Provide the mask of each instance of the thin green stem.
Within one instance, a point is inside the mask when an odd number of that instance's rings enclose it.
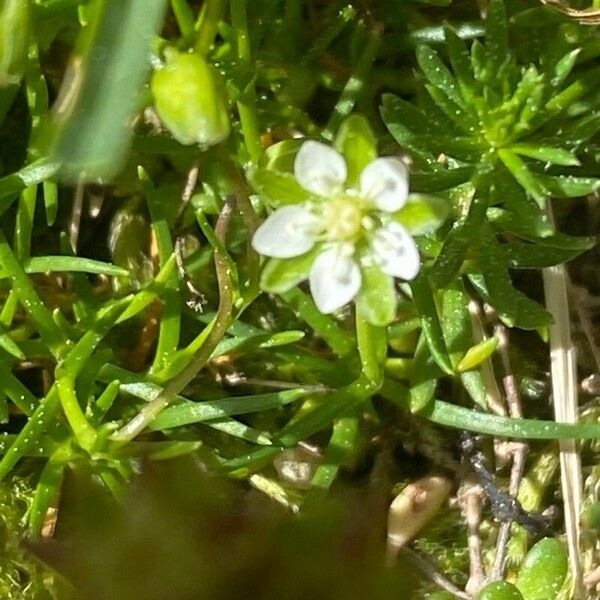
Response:
[[[293,289],[280,295],[282,298],[298,316],[304,320],[330,347],[338,356],[342,357],[347,355],[354,351],[356,346],[356,342],[353,336],[349,333],[341,329],[337,322],[331,316],[322,314],[317,308],[312,299],[298,288]]]
[[[245,143],[251,162],[257,163],[262,151],[262,146],[256,108],[256,98],[254,78],[244,90],[242,99],[237,102],[239,116]],[[247,19],[246,0],[231,0],[230,6],[232,26],[235,33],[237,55],[241,62],[250,63],[251,59],[251,50]]]
[[[2,391],[25,415],[29,416],[32,414],[39,403],[38,399],[14,376],[9,368],[4,362],[0,362],[0,379],[2,382]]]
[[[258,294],[260,290],[259,286],[260,268],[260,256],[252,246],[252,239],[254,234],[260,223],[250,200],[247,189],[247,185],[245,180],[240,172],[239,167],[227,156],[225,148],[222,144],[218,149],[221,159],[228,170],[231,179],[234,183],[235,194],[237,205],[241,213],[247,233],[246,250],[246,266],[248,273],[248,280],[240,285],[240,291],[244,298],[245,305],[248,305]]]
[[[0,263],[6,271],[16,294],[23,307],[37,327],[42,339],[54,356],[59,356],[66,342],[64,335],[54,321],[50,312],[45,306],[36,292],[30,279],[25,272],[19,261],[11,249],[4,235],[0,230]]]
[[[178,273],[173,271],[166,282],[164,294],[163,308],[159,328],[158,340],[154,360],[151,367],[151,372],[158,370],[166,364],[172,355],[176,352],[179,342],[181,326],[181,298]],[[140,178],[143,183],[146,194],[146,200],[149,208],[152,221],[152,227],[157,243],[159,258],[159,265],[161,269],[167,264],[174,252],[174,248],[170,229],[164,213],[165,200],[154,187],[146,173],[140,169]]]
[[[31,247],[31,240],[36,203],[38,185],[34,185],[28,187],[21,193],[17,209],[14,242],[15,253],[21,262],[29,258]]]
[[[187,0],[170,0],[171,7],[179,28],[183,37],[188,37],[194,32],[194,15],[188,4]]]
[[[214,254],[215,267],[220,295],[219,306],[213,325],[204,342],[194,355],[185,368],[178,373],[157,397],[144,406],[136,416],[112,436],[113,440],[119,442],[129,441],[142,432],[162,410],[172,402],[175,398],[192,380],[208,361],[217,345],[224,337],[233,319],[233,287],[227,258],[224,254],[225,237],[233,211],[233,204],[227,201],[220,215],[215,228],[215,233],[220,245],[215,247]]]
[[[360,57],[355,71],[348,80],[334,108],[330,118],[322,134],[325,139],[332,140],[337,130],[343,119],[351,113],[359,99],[369,75],[372,65],[376,57],[379,47],[381,39],[381,30],[373,30],[368,33],[367,43]]]
[[[66,417],[78,443],[82,448],[88,452],[92,451],[95,445],[97,437],[97,433],[87,420],[80,405],[75,391],[73,378],[67,375],[57,380],[56,385],[61,404]]]
[[[380,327],[372,325],[357,310],[356,317],[356,329],[358,349],[361,361],[362,371],[363,375],[369,383],[369,393],[373,394],[380,388],[383,382],[385,363],[387,355],[387,327]]]
[[[198,53],[204,56],[208,53],[214,42],[218,27],[219,22],[222,18],[227,4],[226,0],[205,0],[198,19],[195,25],[195,29],[197,32],[197,38],[195,44],[195,48]]]
[[[246,0],[231,0],[230,4],[231,10],[231,16],[232,26],[235,32],[237,55],[239,59],[246,62],[250,62],[250,45],[248,29],[247,10]]]

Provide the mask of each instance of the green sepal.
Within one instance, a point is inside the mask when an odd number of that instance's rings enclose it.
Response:
[[[334,147],[344,156],[348,171],[347,182],[349,186],[357,188],[358,186],[360,174],[369,163],[377,158],[377,149],[376,140],[368,120],[363,116],[358,114],[354,114],[345,119],[341,125],[334,141]]]
[[[397,295],[394,286],[393,278],[381,271],[378,267],[373,265],[373,266],[362,267],[361,271],[362,275],[362,283],[361,290],[357,299],[357,307],[365,319],[371,324],[377,326],[388,326],[394,319],[396,314],[397,304]]]
[[[261,157],[260,162],[260,166],[271,171],[286,172],[293,174],[293,168],[296,155],[301,146],[304,141],[303,139],[289,139],[273,144],[267,148]]]
[[[247,170],[246,174],[249,181],[256,192],[273,207],[277,208],[284,205],[294,204],[305,202],[308,198],[309,194],[300,185],[291,173],[271,170],[259,167],[252,167]]]
[[[285,293],[296,286],[307,278],[312,264],[318,253],[318,249],[314,249],[304,254],[296,257],[285,259],[278,259],[274,258],[269,260],[262,271],[260,279],[260,285],[263,290],[272,293]]]
[[[413,235],[421,235],[430,233],[438,229],[446,220],[450,213],[451,206],[449,201],[440,197],[422,194],[410,194],[407,204],[403,208],[393,215],[394,219],[408,230]]]

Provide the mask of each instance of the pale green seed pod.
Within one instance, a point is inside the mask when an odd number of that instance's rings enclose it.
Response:
[[[23,76],[26,64],[29,40],[29,0],[0,0],[0,88],[18,84]]]
[[[166,51],[166,65],[154,73],[151,82],[151,89],[154,97],[156,111],[166,127],[177,141],[185,145],[198,144],[202,146],[214,145],[226,139],[230,131],[230,120],[224,96],[224,87],[220,79],[220,74],[198,54],[183,53],[170,49]]]

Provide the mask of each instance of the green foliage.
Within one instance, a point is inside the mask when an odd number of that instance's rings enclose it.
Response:
[[[545,7],[526,7],[519,0],[490,0],[483,19],[474,2],[463,0],[324,2],[254,0],[157,1],[5,0],[0,11],[0,417],[1,522],[8,531],[0,562],[3,598],[43,598],[55,593],[58,577],[32,561],[16,541],[23,535],[37,541],[55,510],[68,538],[71,477],[85,474],[95,497],[114,504],[122,521],[108,524],[117,552],[107,552],[96,537],[73,554],[82,589],[102,590],[95,597],[119,598],[111,574],[132,552],[127,535],[141,546],[146,526],[163,561],[176,556],[233,595],[245,561],[276,575],[276,596],[300,573],[297,589],[310,596],[314,571],[288,568],[313,551],[299,522],[269,529],[285,550],[272,557],[262,526],[244,528],[264,554],[229,566],[228,551],[214,552],[211,536],[177,549],[169,523],[185,538],[192,512],[199,528],[220,526],[203,519],[216,504],[175,477],[152,488],[147,507],[129,488],[134,475],[175,457],[187,456],[212,476],[242,480],[290,510],[316,506],[335,486],[373,487],[380,502],[387,503],[392,482],[455,468],[457,429],[506,438],[549,440],[600,437],[598,422],[558,423],[549,419],[544,385],[548,359],[542,337],[553,318],[541,304],[539,270],[578,258],[597,242],[572,207],[599,188],[600,78],[596,33]],[[378,157],[394,157],[407,163],[410,192],[403,208],[383,217],[413,235],[420,253],[421,271],[411,283],[390,276],[374,260],[360,262],[362,284],[354,303],[331,314],[321,314],[305,283],[323,240],[299,257],[263,260],[251,246],[256,227],[273,211],[292,204],[324,201],[299,185],[293,163],[305,138],[326,142],[344,156],[349,173],[342,196],[356,194],[363,169]],[[566,570],[563,543],[545,538],[526,558],[516,585],[493,583],[480,597],[540,599],[562,585]],[[525,419],[490,413],[499,338],[492,334],[498,318],[511,329],[517,381],[542,383],[536,402],[525,403]],[[316,552],[318,580],[330,597],[393,593],[394,572],[381,572],[380,554],[370,554],[363,572],[349,558],[332,577]],[[426,531],[421,539],[460,585],[466,585],[466,541],[455,510],[439,535]],[[318,448],[315,469],[301,488],[279,477],[273,461],[301,443]],[[319,551],[332,557],[339,531],[323,518]],[[223,557],[217,575],[193,557],[199,543],[202,557]],[[144,573],[146,589],[163,588],[154,564]],[[221,514],[224,523],[244,516],[237,505]],[[176,572],[173,581],[196,592],[196,583]],[[365,218],[367,238],[382,216]],[[520,537],[520,557],[527,551],[527,537]],[[497,526],[484,514],[488,532]],[[476,311],[489,304],[487,318]]]
[[[552,318],[513,287],[508,269],[542,268],[568,260],[593,245],[593,241],[573,240],[564,251],[549,251],[547,247],[556,238],[546,216],[545,205],[547,197],[582,197],[598,187],[596,178],[577,175],[578,155],[584,157],[594,153],[594,126],[586,134],[579,128],[580,118],[591,119],[594,113],[593,82],[597,76],[595,68],[574,69],[580,50],[563,41],[547,55],[524,57],[509,47],[510,34],[503,0],[492,0],[486,23],[486,37],[467,46],[451,25],[445,27],[443,52],[427,45],[419,45],[416,51],[421,87],[414,102],[389,94],[383,97],[381,112],[388,129],[398,143],[408,151],[418,172],[414,174],[419,190],[446,189],[456,198],[459,217],[437,253],[430,275],[436,287],[444,287],[465,271],[479,292],[498,312],[506,324],[527,329],[547,325]],[[559,99],[581,102],[582,110],[575,120],[568,110],[570,104]],[[546,43],[550,31],[535,32]],[[516,234],[517,239],[507,245],[506,234]],[[585,175],[598,172],[590,162]]]
[[[24,527],[26,512],[31,504],[32,486],[28,479],[16,477],[0,485],[0,595],[7,600],[35,600],[39,599],[56,600],[70,597],[70,586],[61,578],[41,565],[40,561],[28,554],[21,544],[21,538],[26,532]]]

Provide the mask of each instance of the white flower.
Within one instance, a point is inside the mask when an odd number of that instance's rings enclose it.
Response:
[[[383,273],[410,281],[416,276],[420,267],[420,256],[411,235],[390,216],[404,206],[408,196],[408,175],[406,167],[400,160],[390,157],[374,159],[360,174],[358,190],[346,187],[347,168],[344,158],[332,147],[313,141],[305,141],[295,157],[294,173],[298,182],[307,192],[306,203],[283,206],[273,212],[255,233],[252,243],[255,250],[265,256],[282,259],[287,259],[303,255],[316,247],[317,253],[308,276],[312,295],[319,310],[326,314],[341,308],[357,295],[361,287],[361,265],[376,264]]]

